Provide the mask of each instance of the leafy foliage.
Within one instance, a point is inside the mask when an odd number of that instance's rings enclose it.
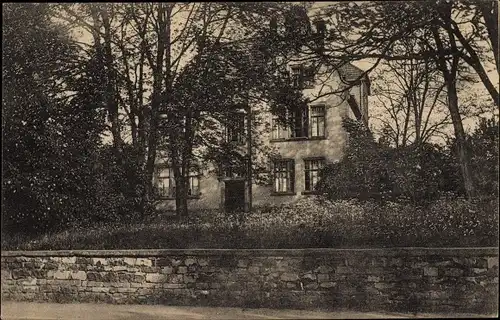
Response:
[[[361,248],[415,246],[431,247],[462,246],[466,247],[495,245],[498,235],[498,200],[474,203],[460,198],[450,199],[442,198],[426,209],[419,208],[412,205],[393,202],[379,203],[372,202],[344,201],[331,202],[308,197],[296,203],[277,207],[262,208],[250,214],[230,215],[216,211],[203,211],[192,215],[187,219],[168,221],[163,217],[157,220],[137,222],[133,224],[127,223],[98,224],[84,229],[73,229],[58,233],[49,237],[29,238],[2,237],[2,249],[119,249],[174,248],[311,248],[317,247],[346,248]]]
[[[83,219],[91,212],[94,181],[92,154],[99,142],[99,137],[93,129],[98,127],[97,122],[98,117],[94,111],[76,102],[72,104],[66,90],[67,80],[71,76],[71,70],[77,61],[75,48],[70,45],[70,39],[58,31],[58,26],[50,21],[50,10],[47,4],[12,4],[4,5],[3,52],[4,63],[2,69],[5,93],[2,106],[3,116],[2,127],[4,135],[3,152],[4,156],[3,163],[2,227],[9,230],[22,230],[28,232],[37,232],[66,227],[71,224],[76,218]]]
[[[450,192],[460,194],[461,190],[460,176],[453,156],[442,147],[429,144],[415,145],[395,149],[375,143],[372,134],[358,122],[346,119],[343,125],[349,135],[349,140],[344,157],[340,162],[327,165],[322,172],[322,177],[318,185],[318,191],[331,200],[348,199],[406,200],[415,203],[424,203],[437,199],[440,195]]]

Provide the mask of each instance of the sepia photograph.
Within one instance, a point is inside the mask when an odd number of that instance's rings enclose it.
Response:
[[[2,2],[2,193],[1,218],[1,320],[278,319],[498,318],[499,299],[499,2],[495,0],[426,0],[418,1],[201,2]]]

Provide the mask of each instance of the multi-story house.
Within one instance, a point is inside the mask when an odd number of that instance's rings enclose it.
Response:
[[[301,112],[293,115],[293,120],[284,125],[269,113],[263,116],[262,130],[257,130],[260,139],[274,151],[275,156],[269,160],[269,183],[259,184],[244,170],[238,172],[229,168],[215,172],[211,170],[203,170],[189,174],[189,196],[188,205],[189,209],[219,209],[228,211],[243,210],[265,205],[275,205],[294,201],[314,194],[319,175],[319,170],[327,163],[341,160],[348,137],[342,126],[342,119],[346,117],[360,120],[368,125],[368,97],[370,93],[370,82],[360,69],[351,64],[346,64],[325,78],[309,74],[306,79],[303,65],[290,65],[289,70],[295,80],[308,82],[303,86],[303,96],[317,98]],[[165,164],[160,164],[155,179],[159,198],[158,209],[175,210],[173,171]],[[240,143],[244,146],[248,135],[246,122],[248,118],[242,109],[240,125],[227,132],[226,138]],[[348,82],[359,80],[344,93],[321,95],[326,90],[337,91]]]

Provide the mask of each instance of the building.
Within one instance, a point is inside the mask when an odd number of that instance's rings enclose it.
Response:
[[[322,79],[317,74],[304,78],[304,65],[292,65],[288,67],[294,79],[309,81],[304,87],[304,96],[320,97],[322,90],[342,87],[347,83],[342,80],[353,81],[360,79],[346,93],[325,95],[312,103],[299,115],[294,115],[293,125],[285,126],[279,123],[268,113],[264,109],[262,130],[257,130],[260,139],[274,151],[274,156],[269,161],[269,182],[262,184],[257,183],[247,175],[245,169],[239,171],[230,167],[215,171],[208,169],[193,171],[189,176],[189,195],[188,206],[190,210],[205,209],[219,209],[227,211],[240,211],[266,205],[277,205],[293,201],[314,194],[314,187],[318,180],[318,172],[325,163],[340,160],[347,141],[347,135],[342,126],[342,119],[346,117],[357,119],[368,125],[368,96],[370,92],[370,82],[360,69],[348,63],[339,68],[333,77]],[[154,181],[158,191],[158,199],[157,208],[161,210],[175,210],[174,184],[173,173],[168,164],[160,162]],[[227,131],[227,139],[241,142],[244,151],[247,133],[245,108],[243,108],[238,128]]]

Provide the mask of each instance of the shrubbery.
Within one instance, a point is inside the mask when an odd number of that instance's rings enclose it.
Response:
[[[447,199],[440,199],[426,209],[417,208],[411,204],[388,202],[384,203],[349,201],[330,202],[314,198],[306,198],[296,203],[240,215],[240,217],[215,211],[205,211],[195,214],[187,219],[167,221],[163,218],[157,221],[128,224],[106,223],[98,227],[71,230],[33,241],[3,238],[2,249],[129,249],[152,248],[308,248],[313,247],[354,248],[420,246],[438,247],[443,246],[495,246],[498,238],[498,201],[472,203],[461,198]]]

